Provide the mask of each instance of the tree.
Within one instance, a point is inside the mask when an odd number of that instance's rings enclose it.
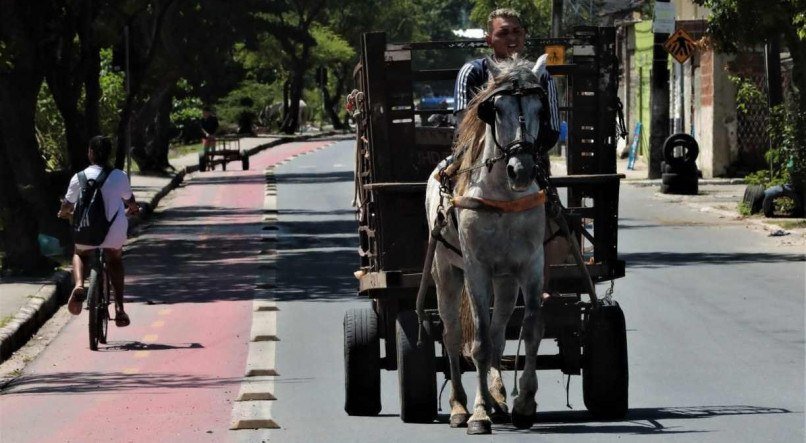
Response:
[[[793,65],[793,84],[798,94],[798,108],[801,113],[806,113],[806,0],[781,0],[774,2],[763,0],[693,0],[698,4],[709,8],[711,12],[708,21],[708,32],[717,48],[725,52],[734,53],[740,50],[769,42],[773,38],[782,36],[792,57]]]
[[[333,125],[334,129],[344,129],[344,125],[338,114],[340,103],[344,93],[345,81],[356,61],[356,52],[345,40],[330,29],[322,26],[317,26],[312,29],[312,34],[317,43],[312,54],[312,64],[317,67],[317,83],[322,93],[324,110]],[[328,75],[329,71],[333,75]]]

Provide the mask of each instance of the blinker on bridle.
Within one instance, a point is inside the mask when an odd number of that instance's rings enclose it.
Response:
[[[524,152],[537,156],[537,150],[535,141],[531,141],[521,138],[512,141],[505,146],[501,146],[497,139],[495,124],[495,115],[496,111],[494,101],[497,96],[506,95],[516,97],[518,105],[518,121],[521,137],[527,136],[526,120],[523,112],[522,99],[524,96],[537,95],[541,101],[541,117],[544,117],[545,110],[547,105],[547,96],[545,91],[541,86],[527,87],[529,88],[520,87],[517,81],[512,81],[511,85],[505,85],[495,89],[492,93],[486,100],[479,104],[478,115],[483,122],[492,126],[492,134],[494,143],[506,158],[518,155]]]

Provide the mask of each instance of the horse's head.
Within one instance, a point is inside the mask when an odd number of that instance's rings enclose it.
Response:
[[[498,156],[503,158],[506,164],[506,173],[510,190],[518,192],[525,191],[533,182],[536,176],[539,151],[538,137],[541,125],[540,121],[547,111],[547,99],[546,92],[540,85],[536,72],[541,63],[537,63],[533,69],[530,63],[524,60],[508,60],[493,66],[493,82],[483,93],[485,98],[478,103],[477,111],[479,119],[489,126],[489,133],[498,151]]]

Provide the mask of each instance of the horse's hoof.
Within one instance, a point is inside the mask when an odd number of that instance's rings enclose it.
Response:
[[[493,424],[504,424],[510,422],[510,414],[505,410],[499,412],[492,412],[489,416]]]
[[[527,429],[531,428],[535,421],[535,414],[530,414],[526,415],[520,414],[516,411],[513,411],[511,415],[512,420],[512,424],[518,429]]]
[[[484,435],[492,433],[491,426],[491,422],[487,420],[478,420],[476,421],[469,421],[467,424],[468,427],[467,432],[468,435]]]
[[[450,416],[450,420],[449,422],[451,428],[460,428],[467,427],[468,424],[469,414],[463,413],[459,413]]]

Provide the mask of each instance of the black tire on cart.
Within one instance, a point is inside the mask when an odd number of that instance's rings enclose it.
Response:
[[[242,170],[249,170],[249,157],[247,154],[243,153],[241,154],[242,166]]]
[[[226,171],[227,167],[227,163],[229,160],[229,159],[225,154],[222,158],[221,163],[222,167],[222,171]]]
[[[418,348],[418,336],[419,328],[417,314],[413,311],[403,311],[398,314],[396,325],[397,358],[400,401],[400,414],[402,421],[409,423],[431,423],[437,418],[437,400],[435,354],[434,341],[429,331],[425,331],[422,338],[422,344]]]
[[[589,313],[585,330],[583,350],[583,394],[585,406],[592,415],[599,419],[619,419],[626,415],[628,408],[628,387],[629,381],[626,330],[624,314],[617,302],[606,304],[599,300],[599,307]]]
[[[198,164],[199,168],[199,171],[205,171],[207,167],[207,158],[205,154],[204,153],[200,153],[198,158],[199,158]]]
[[[699,152],[699,146],[695,139],[690,135],[683,133],[678,133],[670,136],[666,139],[663,145],[663,156],[667,164],[673,167],[681,166],[685,163],[694,163],[698,156]],[[683,156],[675,156],[675,148],[682,147]]]
[[[380,348],[377,316],[371,307],[359,309],[351,309],[345,313],[344,322],[344,353],[345,387],[346,391],[345,400],[345,411],[352,416],[375,416],[381,411],[380,383]]]

